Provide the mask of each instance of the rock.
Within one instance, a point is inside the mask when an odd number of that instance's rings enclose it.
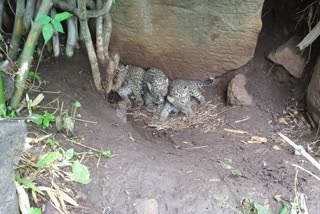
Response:
[[[120,122],[126,123],[127,121],[127,105],[125,101],[120,101],[117,105],[116,113],[117,117],[122,121]]]
[[[278,47],[276,51],[271,53],[268,55],[268,59],[269,59],[275,63],[278,64],[282,65],[293,77],[297,78],[301,78],[304,70],[305,63],[305,59],[301,56],[301,52],[298,47],[295,46],[301,41],[298,37],[293,37],[285,43]]]
[[[319,123],[320,119],[320,92],[319,94],[320,88],[320,57],[318,57],[317,62],[313,70],[313,74],[310,82],[308,87],[307,94],[307,109],[315,124],[320,125]]]
[[[244,106],[252,105],[252,98],[247,91],[245,87],[247,81],[246,76],[242,74],[238,74],[229,82],[227,93],[228,103],[232,105],[237,105]]]
[[[226,72],[237,68],[247,63],[253,57],[256,45],[258,35],[261,29],[262,24],[261,19],[261,11],[264,0],[231,1],[219,0],[204,1],[194,0],[185,1],[185,0],[166,1],[160,0],[138,0],[136,1],[128,1],[124,4],[116,4],[112,6],[111,13],[113,21],[113,28],[110,49],[120,53],[121,60],[127,64],[132,64],[141,66],[146,68],[153,67],[163,70],[172,78],[204,79],[210,76],[220,75]]]
[[[156,200],[154,199],[138,199],[135,201],[136,213],[137,214],[159,214],[158,204]]]
[[[5,213],[16,214],[20,213],[19,211],[16,193],[15,181],[15,177],[14,170],[18,163],[21,155],[24,149],[24,145],[26,138],[26,133],[27,133],[25,124],[22,122],[5,122],[1,121],[0,124],[0,161],[1,165],[0,170],[0,202],[0,213]]]

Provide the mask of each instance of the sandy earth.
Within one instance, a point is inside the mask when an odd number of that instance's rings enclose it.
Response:
[[[135,213],[137,203],[146,199],[156,199],[160,213],[234,213],[241,209],[240,202],[242,198],[249,197],[262,204],[271,207],[275,214],[281,205],[272,198],[278,194],[287,200],[292,200],[295,195],[294,189],[295,169],[291,164],[300,164],[311,170],[315,169],[300,156],[293,155],[293,149],[282,141],[275,133],[282,130],[291,137],[304,136],[311,133],[307,130],[298,130],[279,123],[278,119],[283,115],[283,110],[303,93],[303,87],[298,88],[296,82],[280,68],[270,69],[272,64],[259,56],[246,66],[219,79],[216,85],[205,90],[206,99],[218,105],[220,109],[229,109],[221,113],[224,123],[211,133],[204,133],[199,129],[186,129],[181,131],[157,132],[145,127],[144,121],[135,121],[130,116],[126,124],[122,123],[116,115],[115,105],[111,104],[95,91],[91,81],[89,64],[85,53],[78,52],[72,59],[52,59],[40,68],[42,75],[48,82],[44,89],[48,91],[61,91],[61,94],[45,94],[48,101],[57,96],[67,104],[77,100],[82,104],[80,111],[82,119],[98,122],[97,124],[77,122],[75,132],[78,137],[83,138],[85,144],[101,150],[110,149],[115,156],[107,160],[100,160],[98,167],[96,158],[86,162],[90,169],[93,182],[85,186],[77,186],[76,191],[83,209],[74,211],[77,213]],[[247,88],[254,101],[254,105],[249,107],[225,107],[226,83],[238,72],[246,74],[248,78]],[[320,208],[319,198],[320,194],[319,182],[301,171],[298,175],[298,191],[305,193],[308,197],[307,203],[310,213],[316,213]],[[219,160],[239,169],[243,176],[235,176],[221,166]],[[253,144],[246,143],[252,135],[266,137],[269,142]],[[248,135],[226,132],[224,129],[239,129],[247,131]],[[243,122],[234,123],[247,117],[251,118]],[[304,145],[311,141],[301,140]],[[279,73],[285,78],[279,79]],[[275,145],[281,150],[275,150]]]

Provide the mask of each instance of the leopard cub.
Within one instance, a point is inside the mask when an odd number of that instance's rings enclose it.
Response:
[[[192,96],[199,102],[201,106],[205,105],[205,100],[204,96],[200,92],[201,87],[208,86],[212,85],[215,81],[214,77],[209,79],[205,81],[189,80],[174,80],[171,84],[169,88],[169,93],[166,101],[161,111],[159,117],[159,121],[165,121],[171,112],[181,112],[189,116],[193,115],[192,108]]]
[[[128,106],[131,106],[131,99],[133,98],[136,102],[139,105],[143,104],[142,94],[143,94],[142,86],[142,82],[145,71],[145,70],[139,67],[131,65],[125,66],[121,65],[118,72],[117,82],[114,88],[122,99],[126,102]],[[118,86],[121,85],[121,87]]]
[[[160,112],[164,104],[165,98],[168,92],[169,83],[169,79],[168,78],[164,72],[160,70],[155,68],[151,68],[145,72],[142,83],[143,95],[144,102],[147,107],[147,109],[154,106],[155,105],[157,105],[157,112]]]

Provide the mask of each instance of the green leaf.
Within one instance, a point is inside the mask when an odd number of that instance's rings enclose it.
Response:
[[[290,210],[288,204],[284,204],[279,213],[280,214],[290,214]]]
[[[224,168],[228,170],[230,170],[231,173],[236,176],[242,176],[242,174],[240,170],[239,169],[232,166],[224,162],[220,161],[219,160],[220,165]]]
[[[27,187],[38,193],[43,194],[43,192],[36,187],[32,182],[26,179],[21,178],[18,176],[16,176],[15,179],[17,182],[25,186],[26,187]]]
[[[51,22],[55,30],[56,30],[61,33],[65,33],[64,32],[63,28],[60,22],[55,19],[53,19],[52,22]]]
[[[254,206],[256,210],[257,214],[271,214],[271,212],[266,208],[259,204],[255,202],[254,201]]]
[[[28,74],[29,77],[33,77],[39,81],[43,80],[42,79],[39,74],[34,72],[35,71],[29,71]]]
[[[52,139],[47,139],[45,143],[51,146],[59,146],[59,142],[56,141]]]
[[[4,38],[2,34],[0,34],[0,41],[3,42],[4,40]]]
[[[3,118],[7,116],[6,112],[6,108],[5,104],[0,104],[0,118]]]
[[[74,149],[72,148],[70,149],[68,149],[65,154],[65,156],[66,160],[71,160],[73,158],[74,154]]]
[[[63,12],[61,13],[57,13],[54,18],[56,21],[60,22],[65,20],[73,16],[74,15],[68,12]]]
[[[112,155],[110,150],[105,150],[107,151],[103,151],[101,154],[103,157],[108,158]]]
[[[70,131],[71,134],[73,134],[74,126],[74,120],[70,117],[68,116],[64,118],[63,125],[63,127],[66,131],[68,135]]]
[[[30,121],[38,125],[41,125],[43,121],[43,116],[38,114],[32,114],[32,118],[34,118]]]
[[[87,184],[91,182],[90,175],[88,168],[84,165],[83,165],[78,161],[80,160],[77,160],[73,163],[72,168],[72,172],[76,181],[83,184]]]
[[[49,24],[45,24],[42,29],[42,33],[46,44],[52,37],[54,32],[52,25],[53,24],[47,23]]]
[[[40,208],[30,208],[29,212],[27,213],[30,214],[42,214],[42,212]]]
[[[74,104],[74,106],[78,108],[81,107],[81,103],[78,101],[77,100]]]
[[[49,23],[51,19],[49,16],[42,16],[40,17],[34,22],[39,23],[41,23],[39,24],[45,25]]]
[[[43,116],[43,127],[44,129],[48,127],[49,127],[50,123],[54,121],[55,120],[55,116],[52,114],[46,111],[45,112]]]
[[[37,164],[40,169],[41,169],[56,161],[56,160],[60,158],[60,153],[58,152],[48,152],[44,157],[39,160]]]

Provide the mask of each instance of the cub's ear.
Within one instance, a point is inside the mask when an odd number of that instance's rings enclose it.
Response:
[[[152,85],[151,84],[147,82],[147,86],[149,90],[152,90]]]
[[[173,97],[169,95],[168,94],[167,99],[168,101],[172,103],[175,101],[174,97]]]

